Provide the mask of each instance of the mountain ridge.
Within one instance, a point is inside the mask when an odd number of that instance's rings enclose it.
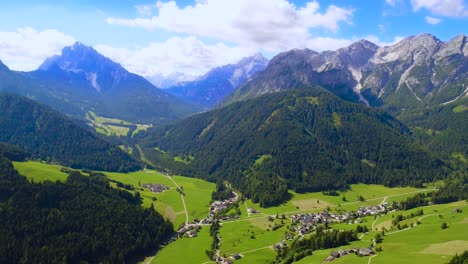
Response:
[[[346,188],[347,184],[352,182],[377,183],[393,186],[410,184],[415,185],[432,180],[423,175],[433,175],[438,178],[444,175],[444,165],[429,152],[416,145],[411,138],[409,129],[386,112],[345,101],[319,87],[303,87],[298,89],[265,95],[248,100],[234,103],[222,108],[199,114],[163,127],[151,129],[136,137],[140,140],[145,156],[156,164],[171,169],[176,173],[204,178],[212,181],[227,180],[248,197],[265,206],[276,204],[287,199],[287,190],[291,189],[301,192]],[[186,160],[187,163],[174,161],[173,157]]]
[[[415,36],[410,36],[391,46],[379,47],[368,40],[362,40],[335,51],[326,51],[319,53],[308,49],[300,50],[296,49],[281,53],[274,57],[267,68],[262,72],[235,91],[232,96],[224,100],[225,105],[231,102],[254,97],[262,94],[295,88],[296,85],[320,85],[344,99],[355,102],[362,102],[371,106],[386,106],[391,112],[398,113],[403,108],[418,106],[420,107],[449,102],[459,96],[466,96],[468,92],[467,72],[468,66],[468,49],[466,36],[461,34],[444,43],[431,34],[422,34]]]

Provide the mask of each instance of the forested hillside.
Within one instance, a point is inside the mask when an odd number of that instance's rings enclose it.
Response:
[[[359,105],[343,101],[336,96],[318,87],[314,88],[308,88],[266,95],[249,101],[235,103],[221,109],[197,115],[165,127],[151,130],[140,137],[146,157],[158,165],[169,167],[173,171],[212,180],[222,178],[234,184],[242,193],[265,206],[276,204],[287,199],[287,190],[291,189],[300,192],[347,188],[347,184],[356,182],[385,184],[389,186],[410,185],[418,186],[422,183],[443,177],[445,170],[443,163],[411,140],[408,128],[388,114]]]
[[[422,109],[400,114],[399,118],[404,122],[413,128],[415,138],[422,144],[427,146],[432,150],[442,155],[447,159],[457,155],[461,157],[460,154],[464,157],[468,157],[468,97],[454,103],[430,108]]]
[[[47,182],[39,184],[32,184],[14,170],[10,161],[0,155],[0,263],[123,263],[143,255],[149,251],[154,250],[172,234],[173,226],[153,209],[143,209],[140,205],[140,198],[125,191],[118,191],[111,188],[105,176],[101,174],[92,174],[88,176],[84,176],[77,172],[71,172],[66,183],[58,183]]]
[[[5,142],[14,145],[16,145],[35,156],[48,161],[61,163],[61,164],[75,168],[84,168],[96,170],[119,171],[126,171],[135,170],[141,168],[141,164],[137,162],[117,147],[110,144],[103,140],[98,138],[90,132],[81,127],[65,116],[47,107],[28,99],[12,95],[0,95],[0,124],[0,142]]]

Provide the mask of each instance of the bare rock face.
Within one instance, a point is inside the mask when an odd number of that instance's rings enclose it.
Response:
[[[466,36],[460,35],[445,43],[428,33],[416,36],[411,36],[393,45],[385,47],[380,47],[366,40],[359,41],[347,47],[332,51],[327,51],[319,53],[307,49],[284,52],[272,59],[266,70],[237,90],[229,100],[233,101],[240,100],[262,94],[295,88],[299,85],[305,85],[309,86],[320,85],[344,99],[363,103],[373,106],[385,105],[395,111],[414,107],[441,104],[466,96],[468,84],[467,67],[467,61],[468,48]]]

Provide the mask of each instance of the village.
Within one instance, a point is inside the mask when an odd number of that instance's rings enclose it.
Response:
[[[292,226],[297,225],[292,231],[296,231],[298,235],[302,236],[313,231],[315,227],[319,224],[323,224],[340,223],[347,222],[350,224],[356,223],[360,223],[361,221],[360,217],[372,215],[378,215],[384,213],[388,211],[388,203],[385,202],[380,205],[374,206],[360,207],[357,211],[353,212],[347,212],[344,214],[335,214],[325,210],[325,211],[318,213],[307,213],[292,215],[291,220]]]

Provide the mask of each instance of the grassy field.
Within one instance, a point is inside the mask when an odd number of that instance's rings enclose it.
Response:
[[[185,194],[185,200],[190,221],[195,218],[202,219],[208,215],[212,192],[215,190],[215,184],[204,181],[200,179],[184,177],[180,176],[174,176],[173,178],[177,183],[178,185],[182,187]]]
[[[258,217],[256,218],[239,220],[237,221],[223,223],[220,230],[221,242],[221,246],[220,250],[222,254],[230,255],[236,253],[242,253],[247,252],[261,248],[269,247],[282,240],[286,231],[286,226],[290,223],[288,219],[284,220],[284,225],[273,232],[272,228],[275,224],[280,225],[282,220],[276,219],[272,223],[265,217]],[[258,253],[251,252],[254,259],[262,257],[256,255],[262,252],[254,251]]]
[[[209,234],[209,227],[203,227],[196,238],[181,238],[170,244],[160,251],[156,256],[151,262],[156,264],[163,263],[173,263],[196,264],[201,264],[210,261],[206,254],[205,255],[205,250],[210,249],[212,240],[211,236]]]
[[[43,182],[47,180],[54,181],[60,181],[64,182],[67,179],[68,175],[60,170],[64,167],[60,165],[53,165],[39,162],[31,161],[26,162],[13,162],[14,167],[19,173],[27,178],[31,181],[33,180],[36,182]]]
[[[306,210],[322,210],[328,207],[333,207],[342,205],[343,209],[350,210],[355,210],[360,206],[375,205],[380,204],[386,196],[388,201],[395,199],[400,199],[399,196],[408,192],[408,196],[414,195],[415,192],[424,191],[430,191],[430,189],[419,189],[411,187],[394,188],[390,188],[380,185],[353,184],[350,189],[345,192],[338,191],[339,196],[331,196],[318,192],[300,194],[290,191],[292,198],[291,200],[279,206],[267,208],[260,208],[259,204],[254,204],[251,200],[247,200],[246,203],[247,207],[253,207],[260,210],[263,214],[272,215],[278,213],[286,213],[288,214]],[[358,198],[361,195],[366,201],[361,203]],[[347,201],[342,201],[344,196]],[[244,208],[247,216],[247,214],[245,207]]]
[[[139,132],[144,131],[153,126],[152,125],[142,124],[134,124],[127,121],[114,118],[109,118],[98,116],[93,112],[89,111],[86,116],[90,123],[87,124],[94,128],[95,128],[96,132],[106,135],[111,136],[127,136],[130,130],[129,125],[135,125],[136,129],[132,133],[132,137],[139,133]]]

